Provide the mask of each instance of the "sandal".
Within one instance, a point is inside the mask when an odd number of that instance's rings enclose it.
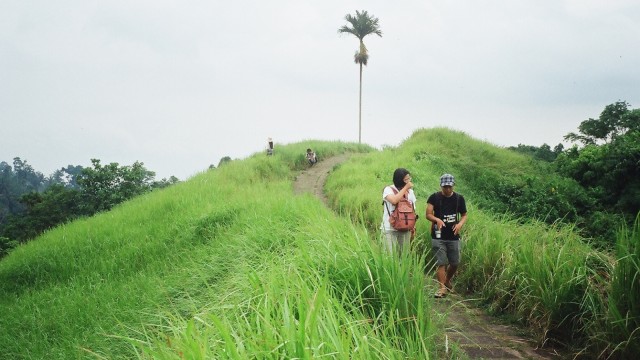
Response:
[[[454,292],[453,287],[451,283],[447,283],[449,284],[445,284],[445,287],[447,291],[452,293]]]
[[[434,298],[438,298],[437,299],[446,297],[447,295],[447,294],[446,290],[442,289],[440,289],[434,294]]]

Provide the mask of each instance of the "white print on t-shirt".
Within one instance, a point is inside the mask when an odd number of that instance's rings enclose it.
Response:
[[[456,221],[456,214],[451,214],[449,215],[445,215],[443,221],[445,223],[455,223]]]

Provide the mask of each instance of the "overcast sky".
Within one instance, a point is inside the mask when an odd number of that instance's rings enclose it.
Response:
[[[418,128],[446,126],[500,146],[558,144],[585,119],[598,117],[605,106],[621,99],[640,109],[640,1],[634,0],[451,0],[359,1],[337,0],[192,1],[0,0],[0,162],[20,157],[46,176],[68,164],[90,166],[90,158],[127,165],[139,160],[160,179],[174,175],[183,180],[218,163],[221,157],[243,158],[265,148],[268,136],[282,144],[308,139],[358,141],[358,67],[352,60],[359,43],[353,35],[336,33],[346,14],[365,9],[379,19],[383,37],[371,35],[364,39],[371,57],[363,75],[362,141],[373,146],[398,145]]]

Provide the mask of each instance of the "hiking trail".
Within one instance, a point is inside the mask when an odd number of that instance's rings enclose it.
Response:
[[[433,307],[434,317],[444,321],[445,327],[445,332],[439,340],[441,345],[449,352],[454,342],[468,359],[562,359],[561,355],[550,349],[542,348],[536,348],[533,342],[522,335],[525,331],[504,323],[497,319],[488,315],[474,304],[480,304],[480,299],[467,298],[457,293],[453,293],[443,299],[435,299]],[[328,207],[328,200],[324,192],[324,184],[329,174],[335,166],[348,159],[350,154],[343,154],[320,160],[314,165],[302,171],[296,178],[293,185],[294,194],[311,193],[319,198]],[[434,293],[435,289],[431,278],[429,274],[427,296]]]

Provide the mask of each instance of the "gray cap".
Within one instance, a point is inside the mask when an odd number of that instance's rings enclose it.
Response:
[[[440,186],[454,186],[455,183],[454,176],[450,174],[445,174],[441,176],[440,181]]]

